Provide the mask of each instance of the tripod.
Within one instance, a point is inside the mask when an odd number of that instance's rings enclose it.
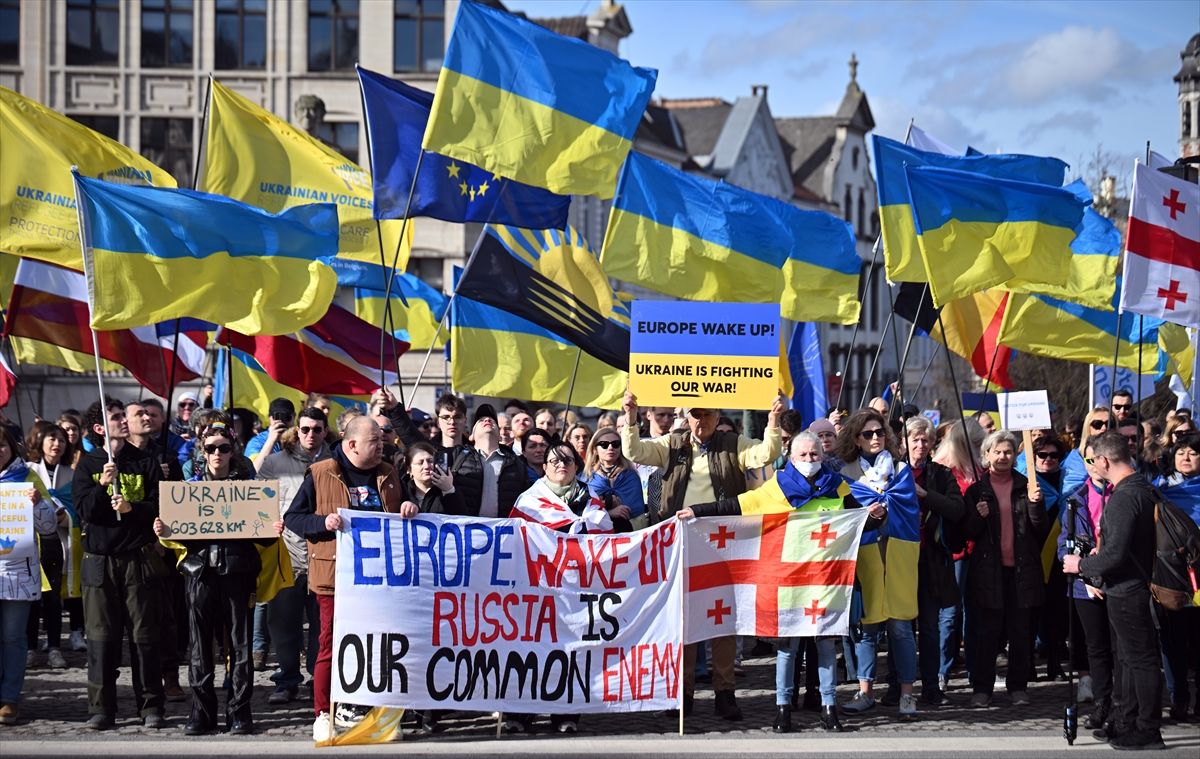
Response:
[[[1068,745],[1073,745],[1078,733],[1078,705],[1074,663],[1075,659],[1075,620],[1073,591],[1078,575],[1072,574],[1067,576],[1068,624],[1068,702],[1064,710],[1063,733]],[[1076,523],[1078,507],[1074,499],[1069,499],[1068,508],[1067,545],[1072,552],[1076,552]]]

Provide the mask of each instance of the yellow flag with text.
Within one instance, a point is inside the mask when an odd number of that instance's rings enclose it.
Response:
[[[369,174],[326,144],[214,80],[211,85],[208,126],[200,189],[227,196],[274,213],[294,206],[328,201],[337,204],[340,230],[339,253],[333,264],[340,284],[383,289],[379,284],[386,279],[373,209],[373,189]],[[390,267],[400,239],[402,220],[381,221],[386,265]],[[397,269],[404,272],[411,249],[412,225],[410,221],[399,249]]]

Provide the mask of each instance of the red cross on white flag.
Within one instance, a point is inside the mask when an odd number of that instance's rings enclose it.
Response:
[[[1188,326],[1200,327],[1200,186],[1171,176],[1138,163],[1135,169],[1128,230],[1121,302],[1122,310],[1146,315]]]

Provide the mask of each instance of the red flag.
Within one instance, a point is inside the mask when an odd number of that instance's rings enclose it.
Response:
[[[1146,315],[1187,326],[1200,327],[1200,186],[1137,163],[1135,169],[1126,246],[1123,286],[1120,305],[1122,310]]]
[[[385,362],[394,362],[391,352],[392,337],[343,308],[332,304],[323,318],[298,333],[275,336],[249,336],[233,332],[228,335],[233,347],[253,355],[270,377],[283,384],[303,391],[334,395],[355,395],[370,394],[380,386],[380,337],[384,334]],[[384,374],[385,384],[395,384],[398,378],[394,370]],[[409,350],[408,342],[397,341],[397,351],[401,354]]]

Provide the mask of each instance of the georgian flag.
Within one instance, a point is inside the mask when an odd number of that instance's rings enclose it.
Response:
[[[1134,173],[1134,181],[1126,244],[1123,285],[1120,305],[1122,310],[1146,315],[1187,326],[1200,327],[1200,186],[1136,163]]]

